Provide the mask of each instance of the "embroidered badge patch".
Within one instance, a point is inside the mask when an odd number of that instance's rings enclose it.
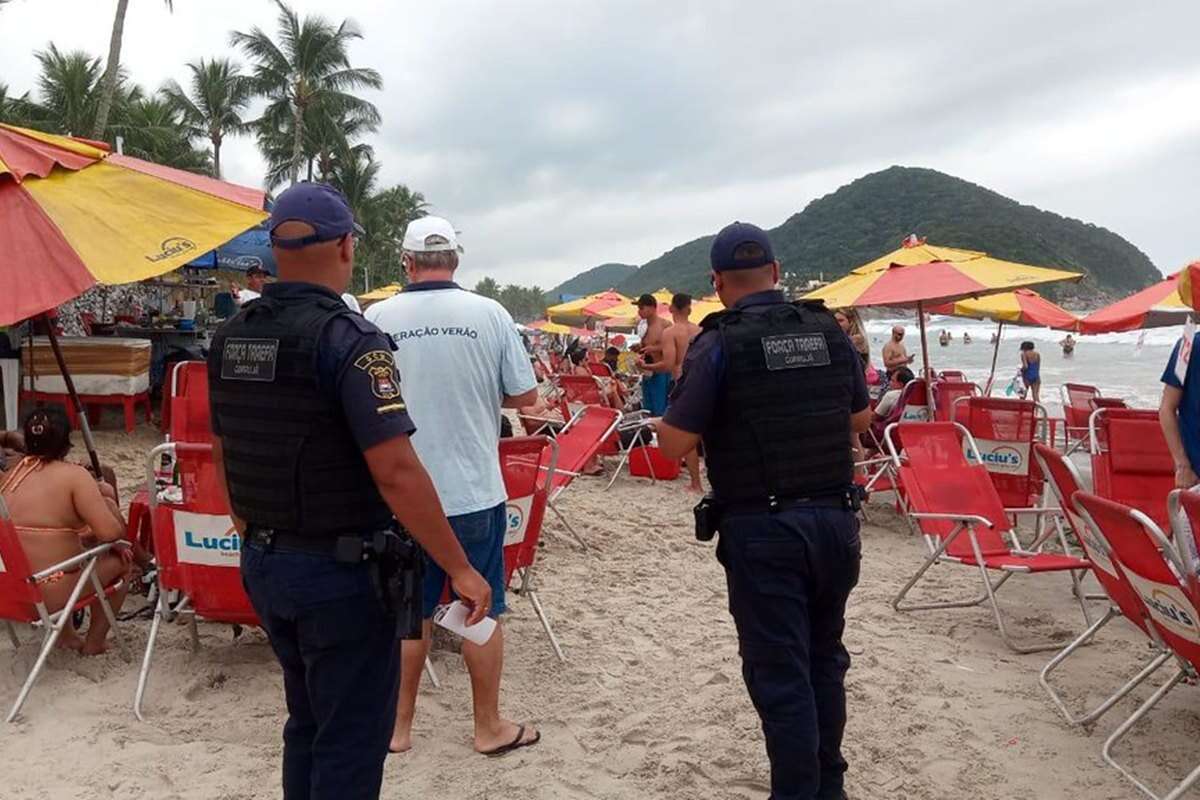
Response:
[[[363,355],[354,362],[355,367],[367,373],[370,377],[372,394],[382,400],[392,400],[400,396],[399,380],[396,375],[394,361],[390,352],[382,350],[374,350]]]

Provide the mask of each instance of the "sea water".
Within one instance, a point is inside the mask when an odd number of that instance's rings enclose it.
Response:
[[[1003,397],[1020,366],[1020,342],[1032,341],[1041,356],[1041,401],[1051,416],[1061,416],[1060,386],[1067,382],[1097,385],[1104,396],[1124,398],[1132,407],[1157,408],[1162,388],[1160,380],[1174,344],[1180,339],[1182,326],[1124,333],[1093,335],[1074,334],[1076,345],[1072,356],[1064,356],[1059,343],[1067,334],[1049,329],[1004,325],[991,395]],[[931,367],[935,370],[959,369],[982,388],[987,380],[993,353],[991,337],[997,330],[997,324],[933,315],[926,324]],[[919,330],[914,315],[866,321],[873,363],[878,367],[882,362],[881,351],[894,325],[903,325],[906,330],[904,343],[909,353],[916,356],[913,366],[917,375],[921,362]],[[942,329],[952,333],[953,341],[944,347],[939,344],[938,335]],[[964,331],[970,334],[972,342],[964,346],[962,338]]]

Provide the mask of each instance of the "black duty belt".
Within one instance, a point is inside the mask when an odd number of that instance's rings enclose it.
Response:
[[[801,508],[817,508],[847,510],[852,510],[851,499],[845,494],[835,494],[815,497],[783,498],[767,498],[729,502],[722,501],[718,498],[717,503],[722,513],[776,513]]]
[[[251,527],[246,534],[246,543],[261,547],[267,550],[311,554],[334,557],[336,553],[338,535],[321,536],[300,534],[292,531],[281,531],[269,528]]]

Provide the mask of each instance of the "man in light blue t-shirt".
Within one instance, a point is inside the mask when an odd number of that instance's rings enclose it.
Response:
[[[526,351],[508,312],[495,301],[462,289],[453,281],[460,250],[454,228],[443,218],[427,217],[411,222],[404,235],[402,259],[409,282],[404,292],[368,308],[364,316],[392,337],[397,347],[395,354],[409,413],[419,426],[411,441],[432,479],[445,512],[473,567],[490,582],[493,594],[490,616],[497,617],[506,610],[502,545],[506,528],[506,493],[498,457],[501,409],[531,405],[537,400],[537,383]],[[503,632],[500,626],[484,646],[463,640],[463,655],[471,678],[475,712],[475,750],[486,755],[497,755],[537,743],[541,735],[532,725],[520,725],[499,716],[499,690],[503,657]],[[423,664],[429,648],[430,618],[444,591],[445,574],[427,558],[425,568],[424,639],[403,642],[400,696],[391,748],[395,753],[410,749],[412,723]]]

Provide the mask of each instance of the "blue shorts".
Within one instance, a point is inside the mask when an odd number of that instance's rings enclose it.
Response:
[[[506,611],[503,548],[503,543],[507,527],[506,504],[502,503],[493,508],[471,513],[449,517],[448,521],[465,552],[469,562],[489,584],[492,590],[492,602],[489,616],[495,618]],[[441,602],[447,583],[446,573],[426,555],[424,565],[423,615],[425,619],[431,618],[434,610]],[[450,597],[457,597],[451,589]]]
[[[653,416],[658,417],[665,413],[667,405],[668,389],[671,377],[668,373],[653,373],[642,378],[642,408],[647,411]]]

